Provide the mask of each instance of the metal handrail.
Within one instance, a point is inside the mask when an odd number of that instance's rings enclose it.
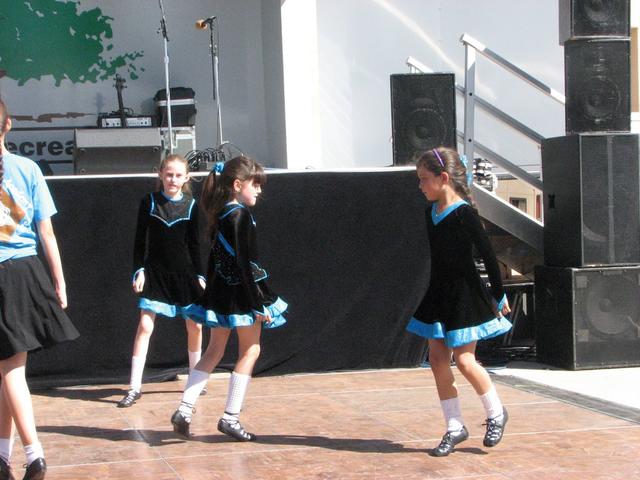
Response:
[[[554,90],[516,66],[469,35],[465,33],[460,40],[465,46],[465,105],[464,152],[467,158],[474,158],[475,148],[474,130],[475,124],[475,104],[477,100],[475,95],[476,67],[476,52],[481,54],[517,77],[523,80],[553,99],[564,105],[566,101],[565,96]],[[500,166],[509,172],[519,177],[515,172],[518,167],[505,159],[499,158],[505,162]],[[525,182],[541,190],[542,187],[521,178]]]
[[[506,124],[536,143],[540,144],[545,137],[539,133],[522,123],[502,110],[492,105],[492,104],[476,95],[476,101],[479,106]],[[431,73],[434,71],[421,63],[410,55],[406,60],[406,63],[409,68],[411,73]],[[460,94],[465,95],[465,88],[456,82],[455,87]]]
[[[513,74],[517,76],[563,105],[566,103],[566,97],[559,92],[553,89],[513,64],[465,32],[460,39],[463,44],[470,46],[476,51]]]
[[[526,136],[538,144],[542,143],[544,136],[523,124],[511,116],[475,94],[476,66],[476,51],[482,55],[550,97],[564,105],[566,101],[565,96],[545,84],[510,62],[465,32],[459,40],[465,45],[465,87],[456,84],[457,91],[464,95],[465,102],[465,120],[464,133],[457,132],[458,137],[462,136],[464,154],[469,158],[473,158],[476,148],[489,157],[494,163],[536,189],[542,191],[542,181],[485,146],[475,141],[474,137],[475,121],[475,103],[479,106],[520,133]],[[408,56],[406,62],[412,72],[418,71],[428,73],[433,71],[413,58]]]

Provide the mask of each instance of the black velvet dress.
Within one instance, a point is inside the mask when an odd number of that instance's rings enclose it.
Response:
[[[427,226],[431,255],[431,271],[429,287],[420,305],[407,327],[408,331],[426,338],[443,339],[446,345],[452,348],[461,346],[471,342],[500,335],[512,328],[510,322],[504,317],[496,318],[493,309],[494,301],[501,308],[502,302],[506,299],[495,254],[477,213],[468,203],[462,201],[452,205],[438,215],[435,203],[427,208]],[[476,268],[473,256],[474,245],[484,261],[491,285],[490,291],[485,285]]]
[[[140,204],[134,248],[133,268],[134,276],[142,269],[145,274],[145,284],[138,302],[139,308],[169,317],[186,316],[184,309],[198,300],[202,292],[197,276],[204,278],[200,252],[198,225],[198,208],[194,199],[186,193],[178,200],[171,200],[161,192],[153,192],[143,198]]]
[[[246,206],[236,203],[228,203],[219,214],[219,228],[211,252],[207,276],[207,287],[198,305],[189,309],[190,317],[208,327],[234,328],[253,325],[256,314],[268,313],[273,321],[264,324],[264,328],[275,328],[287,323],[283,315],[288,305],[270,290],[266,282],[269,274],[259,265],[257,246],[256,225],[252,215]]]

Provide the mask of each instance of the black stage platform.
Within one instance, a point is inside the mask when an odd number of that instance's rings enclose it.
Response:
[[[354,172],[270,172],[263,197],[255,209],[261,258],[270,275],[270,286],[290,304],[286,327],[264,332],[262,354],[255,373],[272,374],[418,365],[424,354],[424,343],[404,329],[426,289],[429,263],[424,220],[424,202],[413,170],[391,168],[380,171]],[[49,385],[126,381],[138,316],[136,298],[131,289],[132,246],[139,199],[155,187],[156,178],[140,176],[48,178],[48,182],[59,211],[54,220],[66,277],[69,302],[68,313],[82,334],[80,340],[30,355],[28,373],[32,384]],[[159,317],[151,343],[148,359],[149,371],[173,372],[187,365],[186,336],[183,322]],[[221,368],[230,369],[236,356],[235,342],[221,363]]]

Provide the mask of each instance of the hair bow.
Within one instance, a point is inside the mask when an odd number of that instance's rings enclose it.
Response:
[[[459,156],[461,163],[462,163],[466,170],[466,175],[467,183],[470,187],[471,186],[473,182],[473,173],[472,169],[469,169],[468,162],[466,157],[467,156],[463,154]]]
[[[219,162],[215,162],[213,169],[212,169],[214,172],[219,174],[223,172],[224,166],[224,162],[223,162],[217,161]]]

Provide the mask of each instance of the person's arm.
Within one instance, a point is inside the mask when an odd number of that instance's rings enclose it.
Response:
[[[149,196],[145,196],[140,203],[138,214],[133,253],[133,270],[132,281],[134,292],[138,293],[142,292],[145,280],[144,269],[144,261],[147,239],[147,233],[149,222],[149,216],[150,204]]]
[[[484,263],[491,285],[491,293],[496,303],[497,313],[505,314],[510,312],[507,298],[502,283],[500,270],[492,245],[477,213],[469,208],[464,215],[464,223],[471,240],[476,247]]]
[[[190,214],[191,213],[187,228],[187,243],[191,259],[196,271],[198,278],[203,289],[205,288],[206,280],[204,268],[201,255],[200,243],[199,218],[199,210],[197,205],[194,201]]]
[[[63,308],[67,308],[67,302],[66,287],[58,245],[50,218],[46,218],[37,222],[38,233],[41,244],[52,275],[55,289],[59,304]]]
[[[242,208],[236,211],[230,217],[234,230],[234,239],[237,264],[240,270],[241,282],[247,294],[250,306],[256,319],[260,321],[270,321],[269,313],[264,306],[264,299],[260,290],[257,286],[255,281],[250,263],[250,242],[255,238],[252,236],[254,227],[250,214],[246,209]]]

